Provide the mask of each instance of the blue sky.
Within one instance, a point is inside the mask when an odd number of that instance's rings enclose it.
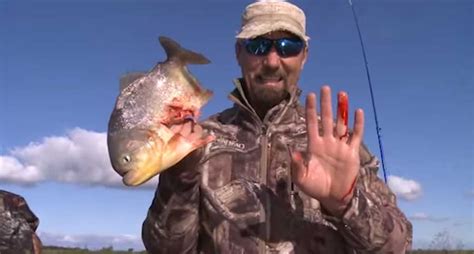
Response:
[[[118,93],[118,77],[128,71],[147,70],[166,57],[158,42],[158,35],[166,35],[179,41],[183,46],[202,53],[212,61],[210,65],[189,67],[204,86],[214,91],[215,95],[203,110],[204,117],[231,105],[226,96],[232,89],[232,80],[241,74],[234,57],[234,37],[239,27],[241,10],[251,1],[212,0],[192,1],[74,1],[24,1],[0,0],[0,188],[23,195],[40,219],[39,231],[44,243],[94,248],[111,245],[117,248],[143,248],[140,239],[141,225],[153,196],[156,181],[137,189],[123,187],[108,162],[105,140],[107,122]],[[432,0],[398,1],[354,0],[365,42],[383,137],[384,152],[392,189],[397,193],[399,206],[413,222],[415,247],[427,247],[435,234],[444,231],[449,233],[454,245],[461,243],[474,249],[473,171],[474,167],[473,99],[474,89],[474,25],[473,2],[468,0]],[[369,91],[359,42],[350,7],[346,0],[300,0],[295,2],[305,10],[310,41],[310,55],[300,81],[303,92],[316,91],[324,84],[330,84],[334,91],[343,89],[349,92],[351,108],[361,107],[366,113],[365,142],[374,153],[379,155]]]

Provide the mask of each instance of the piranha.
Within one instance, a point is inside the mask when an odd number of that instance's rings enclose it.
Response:
[[[115,171],[122,176],[124,184],[130,186],[137,186],[147,181],[154,176],[174,165],[194,150],[205,145],[213,140],[213,136],[204,136],[192,141],[170,129],[171,125],[181,123],[190,119],[194,121],[199,117],[200,108],[209,101],[213,93],[203,88],[186,67],[187,64],[206,64],[210,62],[204,55],[182,48],[178,43],[167,37],[160,37],[159,40],[167,55],[166,61],[158,63],[147,73],[131,73],[122,77],[120,81],[121,90],[117,99],[108,124],[107,144],[111,163]]]

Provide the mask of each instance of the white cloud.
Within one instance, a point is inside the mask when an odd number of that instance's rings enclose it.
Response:
[[[410,217],[411,219],[416,220],[426,220],[429,216],[427,214],[423,213],[415,213],[414,215]]]
[[[442,222],[448,220],[448,218],[444,217],[434,217],[425,213],[416,213],[411,216],[409,216],[409,219],[419,221],[425,221],[438,222]]]
[[[144,250],[144,246],[140,237],[132,235],[95,235],[91,234],[75,235],[52,233],[43,232],[39,232],[39,236],[44,246],[52,246],[74,248],[86,248],[92,250],[103,249],[101,248],[112,247],[116,250],[126,250],[132,248],[135,250]]]
[[[388,177],[388,184],[391,189],[399,198],[410,201],[414,200],[420,197],[422,193],[422,188],[420,184],[414,180],[406,179],[396,176],[392,175]]]
[[[101,185],[111,187],[124,187],[120,177],[112,168],[108,155],[108,151],[106,141],[106,133],[102,133],[76,128],[68,132],[66,136],[58,136],[46,137],[39,143],[31,143],[24,147],[16,148],[10,151],[8,155],[0,156],[0,182],[8,182],[27,185],[31,185],[45,181],[53,181],[65,183],[93,185]],[[156,178],[142,186],[154,188],[157,182]]]
[[[466,193],[467,197],[474,198],[474,189],[472,190],[471,190]]]

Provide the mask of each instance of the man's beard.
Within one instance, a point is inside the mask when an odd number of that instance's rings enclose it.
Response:
[[[252,88],[253,98],[253,102],[260,107],[263,107],[268,109],[273,107],[278,104],[282,101],[287,99],[290,97],[290,93],[286,84],[284,87],[277,87],[279,88],[262,86],[258,85]]]

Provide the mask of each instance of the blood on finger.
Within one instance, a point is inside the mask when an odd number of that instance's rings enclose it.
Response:
[[[338,94],[338,118],[341,119],[342,119],[345,129],[345,133],[339,137],[342,139],[346,137],[348,137],[348,112],[348,97],[346,93],[341,92],[341,93]]]

